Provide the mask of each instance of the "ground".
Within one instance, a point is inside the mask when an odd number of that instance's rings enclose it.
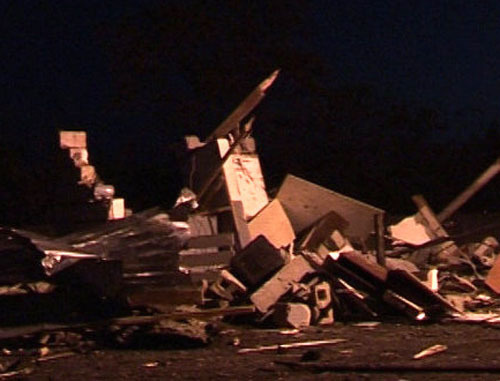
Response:
[[[33,355],[23,358],[18,368],[29,367],[34,370],[25,378],[31,380],[112,380],[116,379],[139,380],[147,379],[198,380],[230,379],[261,380],[314,380],[318,379],[341,380],[444,380],[457,378],[471,380],[500,380],[500,330],[494,327],[457,323],[415,325],[405,322],[382,323],[371,328],[350,324],[336,323],[327,327],[310,327],[306,331],[291,335],[279,330],[271,330],[235,325],[224,325],[208,345],[195,348],[172,348],[171,343],[157,344],[139,348],[120,349],[102,346],[98,346],[86,352],[42,362],[34,361],[39,356]],[[259,353],[237,354],[238,349],[265,345],[280,344],[342,337],[346,342],[315,348],[292,349]],[[447,345],[446,351],[415,361],[413,355],[435,344]],[[284,363],[296,364],[291,366]]]

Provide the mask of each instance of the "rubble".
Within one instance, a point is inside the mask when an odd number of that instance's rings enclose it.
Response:
[[[185,138],[186,169],[184,186],[175,205],[169,210],[155,208],[135,213],[126,210],[123,198],[115,198],[114,187],[103,182],[89,162],[85,131],[60,131],[60,147],[68,153],[79,178],[74,188],[85,194],[82,204],[96,206],[105,211],[105,218],[66,234],[52,237],[30,231],[5,227],[0,229],[0,305],[9,307],[0,332],[0,340],[48,332],[104,327],[120,335],[122,342],[135,332],[157,335],[174,332],[206,344],[209,340],[204,328],[186,326],[188,320],[245,315],[253,324],[300,329],[313,325],[334,324],[338,321],[381,320],[397,317],[411,321],[478,321],[497,324],[495,296],[500,293],[500,247],[495,237],[485,236],[478,242],[461,243],[444,228],[443,222],[466,199],[463,195],[441,214],[436,215],[421,195],[412,197],[418,211],[391,226],[384,226],[385,211],[290,174],[285,177],[274,198],[268,194],[254,139],[250,136],[254,119],[249,115],[278,75],[276,71],[255,89],[220,126],[203,141],[193,135]],[[238,354],[289,348],[283,345],[241,349]],[[341,338],[332,341],[296,343],[299,347],[338,343]],[[483,318],[470,314],[471,310],[481,313],[485,309],[492,313]],[[485,177],[497,173],[497,164]],[[479,183],[485,185],[484,175]]]
[[[61,130],[59,134],[59,144],[62,154],[58,164],[61,175],[61,183],[54,193],[58,200],[52,206],[56,207],[52,213],[60,214],[60,221],[65,220],[66,223],[78,222],[80,224],[86,222],[100,222],[124,218],[127,213],[124,199],[115,197],[115,189],[113,185],[107,184],[100,177],[95,167],[91,164],[87,144],[87,135],[85,131]]]
[[[437,344],[425,349],[418,353],[413,356],[413,359],[417,360],[420,359],[430,356],[434,355],[447,350],[448,349],[446,345],[438,344]]]
[[[299,283],[306,275],[314,273],[314,269],[304,256],[298,256],[281,268],[275,275],[250,296],[250,300],[256,307],[259,312],[263,313],[267,313],[271,307],[295,285]]]

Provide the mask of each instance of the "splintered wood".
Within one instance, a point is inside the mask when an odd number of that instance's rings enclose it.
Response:
[[[424,198],[420,195],[416,195],[412,197],[419,210],[419,214],[430,229],[433,238],[445,238],[449,235],[438,220],[436,216]],[[440,245],[440,251],[438,254],[438,258],[445,260],[463,255],[463,254],[453,241],[449,241],[451,242],[446,242]]]
[[[282,344],[277,344],[252,348],[242,348],[236,353],[240,354],[257,353],[262,352],[283,350],[290,349],[306,348],[324,346],[329,345],[333,345],[343,343],[347,341],[346,339],[332,339],[328,340],[319,340],[313,341],[301,342]]]

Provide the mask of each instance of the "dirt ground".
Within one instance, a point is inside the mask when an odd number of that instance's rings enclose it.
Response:
[[[38,355],[24,356],[16,369],[31,368],[31,374],[20,378],[31,380],[142,380],[146,379],[201,380],[230,379],[261,380],[422,380],[444,380],[455,379],[480,380],[500,380],[500,330],[494,327],[457,323],[415,325],[404,322],[391,322],[369,328],[357,325],[339,323],[326,327],[313,327],[294,335],[287,331],[260,329],[224,324],[209,344],[194,348],[185,347],[171,338],[134,348],[120,349],[98,346],[86,352],[41,362],[36,361]],[[275,350],[259,353],[237,354],[239,349],[259,346],[336,338],[345,339],[345,342],[314,348]],[[415,361],[412,357],[422,350],[436,344],[447,345],[446,351]]]

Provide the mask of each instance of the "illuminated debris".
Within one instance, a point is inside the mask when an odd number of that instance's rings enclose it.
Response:
[[[252,289],[260,285],[283,266],[287,262],[286,253],[276,248],[263,236],[259,236],[243,249],[236,253],[231,262],[231,268],[235,275],[241,279],[246,285]]]
[[[235,300],[243,295],[248,291],[246,286],[242,283],[228,271],[224,269],[221,272],[217,280],[211,284],[209,290],[220,298],[230,301],[230,302]]]
[[[275,305],[278,300],[291,289],[294,283],[300,282],[305,275],[314,273],[315,271],[309,262],[302,256],[297,256],[279,270],[275,275],[260,288],[250,296],[250,299],[260,313],[266,313],[271,307]]]
[[[443,226],[443,214],[436,215],[421,195],[413,197],[419,212],[386,230],[384,224],[385,211],[290,174],[286,176],[276,193],[268,194],[252,132],[254,117],[250,115],[277,77],[277,70],[255,88],[231,114],[203,142],[197,136],[186,136],[184,152],[186,158],[183,188],[175,205],[168,211],[156,208],[129,215],[123,199],[115,197],[115,189],[100,179],[89,158],[85,133],[81,131],[60,131],[60,144],[64,158],[61,186],[53,196],[59,202],[50,212],[73,231],[54,239],[28,232],[5,229],[1,231],[0,252],[4,270],[0,275],[0,297],[51,294],[54,287],[91,292],[99,299],[147,312],[170,312],[179,305],[188,304],[203,308],[225,306],[211,311],[218,317],[244,312],[256,321],[297,328],[313,324],[331,324],[335,321],[362,318],[383,319],[387,316],[403,316],[414,321],[437,319],[457,311],[494,305],[492,299],[482,292],[483,269],[491,267],[485,281],[492,291],[500,293],[500,277],[496,257],[499,243],[492,239],[483,239],[479,244],[464,248]],[[137,330],[133,326],[158,323],[153,314],[130,319],[133,323],[120,322],[121,337],[124,341]],[[464,265],[474,274],[460,275],[451,273],[451,265]],[[156,335],[172,330],[167,322],[147,331]],[[70,214],[81,222],[95,222],[89,226],[72,228]],[[453,298],[451,292],[470,293],[467,298]],[[445,217],[454,210],[454,206],[446,210]],[[444,298],[440,292],[447,292],[451,299]]]
[[[384,214],[384,211],[380,209],[325,188],[295,176],[288,174],[280,187],[276,197],[282,204],[288,216],[296,234],[299,235],[312,226],[329,213],[334,212],[337,218],[337,225],[336,229],[346,237],[353,243],[363,243],[371,236],[374,230],[374,216],[378,214]]]
[[[485,284],[493,291],[497,294],[500,294],[500,257],[497,257],[496,261],[494,262],[493,266],[489,271],[487,276],[485,280]]]
[[[437,354],[447,350],[449,348],[445,345],[437,344],[425,349],[418,353],[413,356],[413,359],[419,359]]]
[[[115,190],[113,186],[104,184],[98,175],[94,166],[89,164],[89,155],[87,149],[87,136],[85,131],[59,131],[59,142],[62,149],[68,151],[68,156],[72,159],[74,166],[79,172],[79,176],[78,185],[82,185],[92,190],[94,196],[85,201],[91,201],[100,205],[104,205],[108,211],[106,219],[112,220],[124,218],[126,214],[124,198],[114,198]]]
[[[277,303],[274,307],[273,319],[278,326],[282,327],[301,328],[309,326],[311,322],[312,318],[311,310],[308,305],[301,303]]]
[[[284,247],[288,247],[295,239],[295,235],[287,215],[278,199],[274,199],[259,211],[257,215],[252,218],[248,223],[249,236],[250,242],[259,236],[265,236],[270,243],[275,247],[279,248]]]
[[[489,237],[484,238],[482,242],[478,244],[476,244],[473,253],[473,257],[478,261],[485,267],[492,267],[495,261],[496,254],[495,251],[499,249],[500,246],[499,243],[495,237],[487,236]]]

